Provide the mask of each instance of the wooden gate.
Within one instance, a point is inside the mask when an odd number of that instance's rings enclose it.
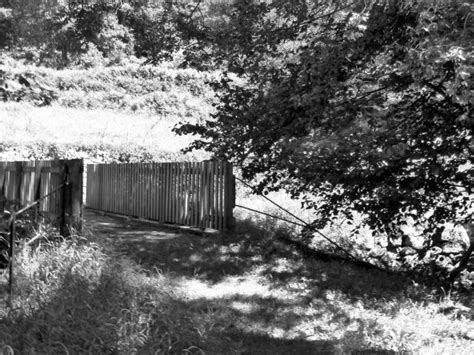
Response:
[[[229,230],[233,224],[233,210],[235,202],[235,179],[233,175],[233,169],[231,163],[216,161],[207,161],[198,163],[144,163],[122,164],[93,164],[87,165],[86,205],[91,208],[109,212],[163,222],[203,228],[211,228],[221,230]]]
[[[0,199],[3,203],[0,214],[6,211],[14,212],[32,203],[41,197],[58,190],[40,202],[36,212],[52,222],[61,222],[61,226],[67,226],[79,229],[81,226],[82,212],[83,160],[56,160],[54,161],[34,161],[0,162]]]

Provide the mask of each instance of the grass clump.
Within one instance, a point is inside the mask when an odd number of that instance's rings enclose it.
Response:
[[[121,354],[144,353],[199,353],[211,339],[207,339],[197,331],[197,320],[185,304],[175,297],[165,277],[157,273],[145,275],[133,262],[114,253],[91,235],[87,238],[76,236],[66,240],[55,238],[55,242],[43,243],[35,248],[23,247],[18,257],[15,273],[14,296],[11,308],[4,308],[0,314],[0,349],[9,349],[19,354],[48,353],[114,353]]]

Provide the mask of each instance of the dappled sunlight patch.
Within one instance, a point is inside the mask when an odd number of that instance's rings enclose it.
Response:
[[[231,307],[235,310],[243,314],[248,314],[252,313],[255,309],[255,307],[252,303],[248,302],[235,301],[231,303]]]
[[[277,273],[288,272],[293,272],[298,269],[299,266],[298,263],[293,260],[290,260],[286,258],[279,258],[274,261],[271,270]]]
[[[429,346],[441,337],[449,337],[465,343],[466,324],[470,322],[465,318],[454,318],[441,312],[438,300],[430,296],[428,288],[408,280],[402,276],[363,268],[334,260],[304,259],[298,252],[276,240],[256,236],[251,230],[248,235],[240,235],[240,239],[220,240],[213,243],[208,239],[194,239],[192,244],[175,244],[171,247],[174,257],[183,268],[163,275],[174,286],[175,296],[191,306],[199,319],[206,319],[207,326],[199,326],[201,334],[227,334],[236,342],[243,341],[242,346],[252,348],[254,339],[264,343],[275,344],[303,339],[310,344],[324,344],[325,349],[344,352],[370,349],[376,351],[409,351]],[[185,273],[185,269],[191,269],[194,274]],[[217,278],[215,272],[221,272]]]
[[[102,353],[114,349],[122,353],[180,352],[186,349],[202,350],[217,353],[229,353],[231,349],[238,353],[255,353],[270,349],[274,352],[301,349],[300,353],[339,352],[343,353],[362,350],[385,351],[414,351],[418,349],[440,348],[436,343],[438,339],[453,339],[453,346],[461,344],[468,349],[467,328],[472,323],[466,310],[456,302],[441,302],[423,287],[398,276],[364,268],[330,259],[305,258],[296,250],[272,238],[253,234],[214,238],[199,237],[195,235],[182,235],[178,238],[150,243],[145,227],[136,236],[128,235],[120,240],[97,235],[101,243],[89,243],[84,246],[94,246],[106,257],[102,270],[89,280],[87,274],[64,277],[56,295],[43,304],[41,315],[72,332],[78,329],[68,325],[67,312],[72,312],[78,320],[78,327],[91,327],[89,346]],[[94,232],[103,231],[108,235],[117,227],[103,225]],[[29,313],[35,322],[42,321],[36,310]],[[124,221],[123,233],[133,230],[129,221]],[[67,348],[73,352],[76,340],[73,336]],[[124,255],[132,256],[138,263],[133,262]],[[33,339],[34,332],[30,332],[27,339]],[[81,268],[88,269],[88,264],[83,262]],[[102,245],[108,245],[105,253]],[[109,344],[101,349],[100,344]]]
[[[254,276],[243,277],[229,276],[225,276],[220,282],[213,284],[202,280],[185,278],[179,281],[178,286],[181,291],[190,299],[196,299],[200,298],[209,299],[221,298],[234,295],[247,296],[256,296],[263,297],[271,295],[270,288],[266,281]]]

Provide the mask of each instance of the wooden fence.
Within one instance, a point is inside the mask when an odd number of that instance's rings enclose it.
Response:
[[[39,204],[37,211],[44,217],[52,221],[62,220],[61,226],[67,225],[80,229],[82,214],[82,188],[83,160],[57,160],[55,161],[24,161],[8,162],[0,161],[0,199],[1,215],[6,210],[13,212],[27,206],[41,197],[49,194],[64,185],[59,191],[42,200]]]
[[[86,206],[103,211],[164,222],[203,228],[211,228],[221,230],[227,230],[233,227],[233,210],[235,202],[235,184],[232,165],[225,162],[211,161],[196,163],[147,163],[119,164],[92,164],[87,166]]]

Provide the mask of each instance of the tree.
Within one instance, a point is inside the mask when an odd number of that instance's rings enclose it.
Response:
[[[120,23],[131,28],[136,39],[135,46],[135,52],[138,57],[145,57],[149,63],[156,64],[163,60],[171,59],[173,54],[179,49],[182,43],[180,35],[176,27],[176,23],[175,18],[177,14],[173,4],[167,2],[156,8],[152,9],[139,8],[133,9],[129,6],[125,6],[118,12]]]
[[[13,37],[13,33],[12,29],[13,25],[13,20],[12,16],[11,11],[10,9],[2,8],[0,8],[0,47],[2,48],[6,47],[11,44]]]
[[[472,167],[473,140],[471,111],[472,107],[473,29],[470,5],[451,1],[377,1],[370,4],[359,1],[308,2],[301,0],[289,6],[283,1],[250,5],[244,9],[237,4],[233,16],[245,30],[234,33],[227,47],[227,70],[217,87],[220,97],[216,115],[202,124],[182,123],[175,131],[180,134],[199,134],[200,138],[190,144],[189,150],[204,148],[219,158],[230,159],[242,168],[243,177],[255,181],[260,192],[284,189],[305,199],[305,208],[314,209],[317,214],[312,226],[321,228],[336,215],[342,213],[350,219],[357,211],[374,231],[392,235],[400,232],[400,227],[410,217],[425,228],[426,243],[420,255],[436,243],[445,222],[464,223],[471,219],[473,210]]]
[[[133,55],[134,45],[134,39],[130,29],[123,25],[119,24],[117,17],[118,6],[101,3],[79,6],[75,4],[71,4],[66,7],[57,7],[47,19],[47,28],[50,34],[48,46],[51,52],[57,50],[61,50],[62,60],[63,64],[68,64],[70,60],[69,56],[77,56],[88,51],[92,48],[100,57],[104,56],[108,58],[109,62],[120,62],[121,58]]]

